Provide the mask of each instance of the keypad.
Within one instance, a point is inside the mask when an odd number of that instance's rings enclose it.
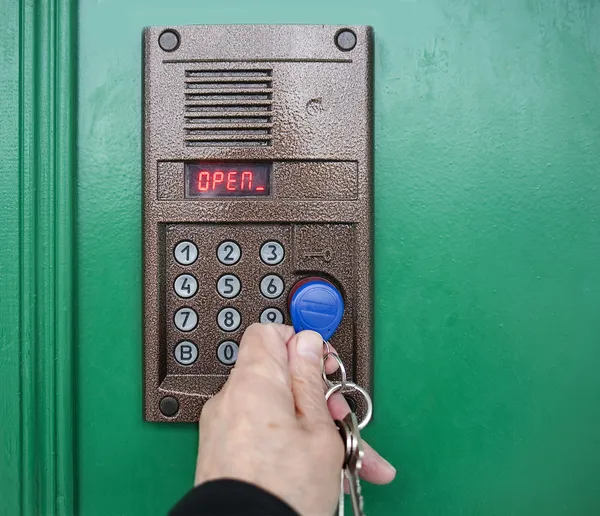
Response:
[[[187,308],[182,308],[177,311],[174,317],[174,322],[176,327],[181,331],[185,332],[189,332],[195,329],[198,323],[198,315],[193,309],[185,307]]]
[[[254,322],[284,324],[287,312],[285,290],[298,279],[290,276],[293,265],[291,259],[287,259],[286,246],[290,244],[292,237],[291,226],[282,225],[278,226],[190,224],[170,225],[165,237],[167,246],[166,279],[167,312],[173,315],[165,318],[167,343],[171,357],[167,363],[167,374],[213,374],[221,368],[225,376],[237,360],[238,345],[245,329]]]
[[[190,298],[195,295],[198,289],[198,285],[197,281],[195,277],[189,274],[180,275],[175,281],[174,288],[177,295],[182,298],[186,299]]]
[[[223,297],[227,299],[231,299],[236,297],[240,293],[241,287],[241,282],[235,275],[227,274],[220,277],[217,283],[217,290],[219,294]]]
[[[241,323],[241,316],[238,310],[234,308],[223,308],[219,313],[217,318],[218,326],[224,331],[230,332],[234,331],[238,329]]]
[[[194,343],[190,341],[181,341],[176,347],[174,353],[176,361],[180,364],[185,366],[189,366],[193,364],[197,360],[198,356],[198,349]]]
[[[226,241],[221,243],[217,249],[217,257],[220,263],[227,265],[234,265],[240,260],[241,256],[241,250],[239,246],[236,242],[232,241]]]
[[[236,363],[239,348],[237,343],[233,341],[224,341],[218,346],[217,351],[217,356],[220,362],[225,365],[232,365]]]
[[[193,264],[197,260],[198,254],[198,249],[195,244],[189,241],[183,241],[178,243],[174,250],[174,256],[176,261],[180,264],[185,266]]]
[[[264,324],[267,323],[272,323],[283,324],[284,320],[283,313],[279,309],[275,308],[267,308],[261,313],[260,318],[260,322]]]
[[[261,294],[269,299],[275,299],[279,297],[283,294],[284,288],[284,283],[281,277],[272,274],[264,277],[260,284],[260,290]]]
[[[268,265],[278,265],[283,261],[285,254],[283,246],[279,242],[275,241],[269,241],[262,245],[260,252],[260,256],[263,262]]]

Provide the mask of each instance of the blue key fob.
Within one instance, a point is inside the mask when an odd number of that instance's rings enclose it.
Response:
[[[291,291],[289,301],[289,310],[293,326],[295,331],[312,330],[320,333],[324,341],[328,341],[337,329],[342,319],[344,311],[344,303],[342,295],[336,287],[328,281],[321,278],[309,278],[298,283]]]

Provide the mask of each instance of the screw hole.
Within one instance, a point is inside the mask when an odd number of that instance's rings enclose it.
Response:
[[[180,37],[177,31],[171,29],[167,29],[160,34],[158,41],[159,45],[161,49],[167,52],[171,52],[176,51],[180,44]]]
[[[345,51],[350,51],[356,47],[357,41],[357,36],[352,30],[348,29],[341,29],[336,33],[335,40],[336,45],[340,50]]]
[[[161,399],[159,405],[159,407],[163,415],[167,417],[172,417],[176,415],[179,410],[179,403],[177,399],[173,397],[168,396]]]

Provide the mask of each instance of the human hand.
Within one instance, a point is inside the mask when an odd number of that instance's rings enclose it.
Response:
[[[287,326],[254,324],[247,329],[241,341],[237,362],[222,390],[205,404],[200,420],[200,439],[195,484],[225,478],[241,480],[259,486],[285,501],[302,515],[327,516],[333,513],[338,501],[340,471],[343,459],[343,445],[324,398],[321,375],[322,339],[317,333],[306,331],[295,335],[293,329]],[[394,478],[395,470],[366,445],[362,478],[377,483],[388,483]],[[332,397],[329,408],[341,416],[348,411],[344,398]]]

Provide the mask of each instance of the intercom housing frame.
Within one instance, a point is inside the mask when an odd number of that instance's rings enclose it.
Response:
[[[169,332],[169,271],[178,268],[170,260],[170,234],[188,226],[191,231],[217,231],[225,227],[238,228],[280,226],[290,232],[286,294],[295,281],[310,275],[324,276],[338,285],[347,300],[348,312],[338,340],[332,339],[347,367],[349,377],[372,394],[373,334],[373,59],[371,26],[288,25],[195,25],[146,28],[144,32],[143,149],[143,339],[144,417],[146,421],[171,422],[196,422],[205,401],[217,392],[228,376],[221,370],[216,374],[186,374],[171,364]],[[223,81],[249,71],[265,72],[264,81],[271,87],[261,88],[270,101],[268,132],[245,133],[248,123],[232,124],[244,137],[191,133],[186,126],[186,102],[194,93],[183,87],[189,70],[212,74],[224,72]],[[190,199],[185,196],[183,172],[185,162],[272,162],[272,195],[265,197]],[[301,246],[320,245],[328,239],[339,259],[332,264],[301,264]],[[344,30],[355,34],[356,45],[348,50],[341,49],[336,39]],[[162,50],[159,39],[168,31],[178,39],[174,50]],[[254,258],[239,267],[240,274],[260,265]],[[253,250],[263,238],[247,236]],[[338,275],[352,278],[351,284],[340,283]],[[227,98],[207,104],[226,106]],[[362,400],[356,399],[359,412],[365,410]],[[350,249],[350,260],[340,254]],[[285,298],[277,302],[285,310]],[[243,301],[250,307],[252,298]]]

